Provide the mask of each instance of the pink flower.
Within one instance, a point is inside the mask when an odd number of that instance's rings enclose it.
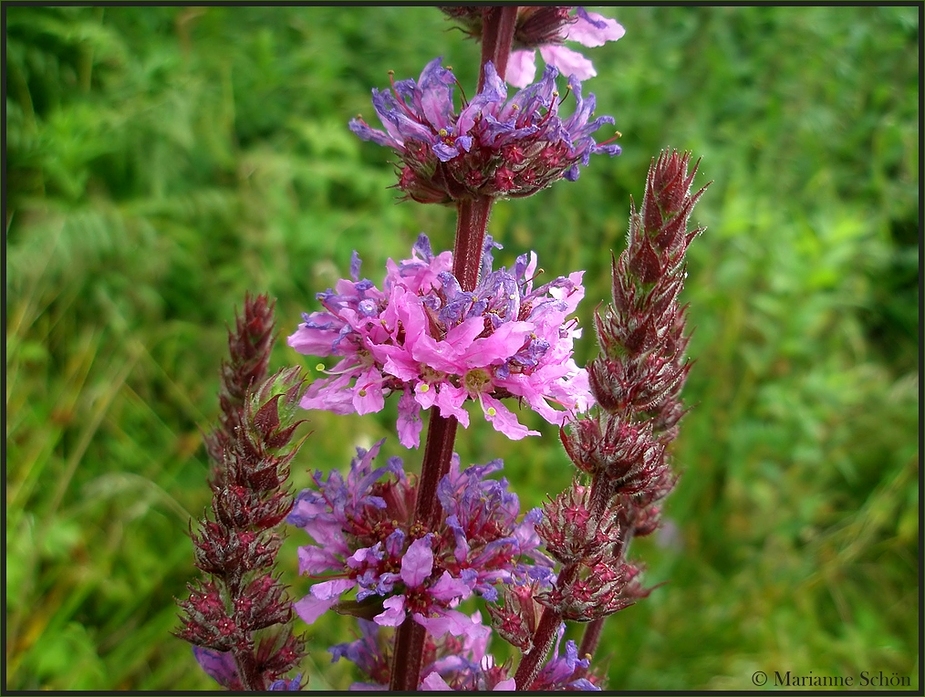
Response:
[[[605,42],[619,40],[625,33],[625,28],[613,19],[594,13],[587,12],[581,7],[577,7],[574,21],[562,24],[556,37],[550,41],[537,46],[545,63],[555,67],[565,76],[573,76],[579,80],[584,80],[597,74],[591,62],[580,53],[562,45],[561,41],[573,41],[587,47],[601,47]],[[512,51],[508,64],[506,78],[507,82],[517,87],[523,88],[533,82],[536,73],[535,54],[534,46]]]
[[[492,249],[500,246],[487,237],[479,283],[473,291],[464,291],[450,271],[453,259],[449,251],[434,257],[427,236],[421,235],[409,260],[389,263],[383,290],[377,288],[368,280],[359,280],[359,259],[354,257],[353,281],[340,280],[334,289],[318,295],[326,310],[308,314],[288,343],[300,353],[338,356],[342,359],[309,387],[300,405],[304,408],[363,414],[382,410],[387,395],[398,392],[398,437],[404,447],[418,447],[422,427],[421,410],[437,407],[443,417],[455,417],[464,428],[470,424],[466,403],[478,403],[487,422],[513,440],[540,434],[522,424],[502,400],[514,396],[549,422],[560,426],[569,415],[586,411],[592,403],[587,374],[572,358],[573,342],[581,332],[572,316],[584,292],[581,271],[534,288],[533,279],[537,272],[536,254],[520,256],[512,269],[492,270]]]

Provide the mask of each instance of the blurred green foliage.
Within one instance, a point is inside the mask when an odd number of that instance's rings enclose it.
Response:
[[[350,135],[345,122],[359,112],[374,122],[368,91],[396,77],[416,77],[427,60],[442,54],[471,95],[479,49],[427,7],[15,7],[5,8],[7,23],[7,385],[6,654],[9,689],[190,690],[214,687],[198,669],[187,645],[168,634],[177,624],[174,602],[194,575],[187,523],[207,506],[206,465],[199,434],[217,415],[217,368],[225,349],[225,328],[247,289],[274,295],[281,334],[290,334],[320,291],[346,272],[354,248],[374,280],[387,257],[402,258],[423,229],[439,249],[451,246],[454,217],[450,209],[396,203],[391,154]],[[630,194],[639,200],[649,159],[668,146],[704,158],[698,182],[714,181],[694,217],[709,227],[691,248],[688,287],[694,365],[684,397],[691,406],[674,454],[683,478],[668,504],[665,534],[637,542],[634,553],[649,564],[649,582],[670,581],[648,599],[610,619],[596,663],[616,690],[750,689],[754,670],[837,676],[881,671],[917,680],[919,531],[918,468],[918,8],[917,7],[623,7],[603,10],[627,26],[625,38],[591,53],[599,74],[584,87],[597,95],[598,112],[615,114],[625,153],[527,200],[497,204],[490,230],[504,245],[502,264],[533,247],[550,275],[588,269],[583,323],[608,295],[610,250],[622,250]],[[545,438],[512,443],[477,422],[457,446],[467,463],[500,457],[526,508],[563,488],[571,471],[552,429],[537,422]],[[392,434],[394,404],[379,419],[309,414],[313,436],[292,476],[296,487],[308,483],[307,469],[345,468],[355,447]],[[351,636],[344,617],[325,617],[309,630],[310,688],[342,689],[354,678],[344,661],[330,666],[326,647]],[[296,594],[305,591],[295,572],[295,535],[283,555]],[[278,366],[299,359],[281,344],[273,357]],[[578,351],[582,362],[595,354],[591,333]],[[401,453],[391,437],[386,454]]]

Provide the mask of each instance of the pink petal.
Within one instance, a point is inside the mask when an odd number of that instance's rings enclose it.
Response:
[[[452,689],[440,675],[436,672],[431,672],[428,676],[421,681],[420,686],[421,690],[440,691],[451,691]]]
[[[448,383],[444,383],[440,388],[434,403],[439,407],[441,415],[446,418],[452,416],[456,417],[464,428],[468,428],[469,424],[469,414],[462,406],[468,396],[464,387],[456,387]]]
[[[327,410],[342,415],[355,413],[352,401],[352,389],[349,385],[351,378],[351,374],[347,372],[343,374],[328,378],[320,378],[316,380],[309,386],[300,402],[300,406],[304,409],[312,409]],[[349,370],[350,366],[345,359],[331,370],[335,371]]]
[[[449,331],[443,340],[437,341],[428,335],[422,334],[417,338],[412,349],[414,359],[436,370],[451,373],[461,372],[460,360],[476,338],[484,329],[484,320],[480,315],[466,320]]]
[[[433,569],[434,556],[431,547],[431,537],[428,535],[412,542],[401,561],[401,578],[409,588],[415,588],[421,585],[430,575]]]
[[[429,409],[434,403],[438,395],[438,391],[435,385],[431,385],[422,381],[416,385],[414,389],[415,397],[415,401],[424,409]]]
[[[400,346],[379,344],[369,347],[375,361],[383,363],[383,372],[396,377],[404,381],[409,381],[418,377],[420,373],[420,368],[418,362],[414,360],[409,351],[404,347]]]
[[[491,628],[481,624],[479,620],[461,612],[453,610],[445,610],[438,617],[426,618],[420,613],[415,613],[412,618],[424,627],[436,638],[448,633],[454,636],[466,636],[474,640],[480,640],[491,633]]]
[[[333,341],[338,337],[338,331],[313,328],[300,325],[296,332],[287,338],[287,344],[299,353],[315,356],[327,356],[331,354]],[[333,322],[342,323],[331,315],[327,315]]]
[[[385,600],[383,604],[386,610],[373,618],[375,623],[381,626],[398,626],[405,620],[404,601],[404,596],[399,595],[390,597]]]
[[[535,51],[531,50],[517,50],[510,53],[506,73],[506,78],[507,82],[516,87],[523,88],[532,83],[536,75]]]
[[[518,422],[515,415],[497,399],[483,394],[481,397],[486,420],[490,422],[495,429],[513,440],[519,440],[530,435],[540,435],[539,431],[532,431]]]
[[[579,13],[577,21],[566,27],[564,38],[581,44],[588,47],[598,47],[609,41],[615,41],[623,37],[626,29],[615,20],[596,13],[586,12],[587,20]],[[606,24],[602,29],[591,22]]]
[[[581,54],[564,46],[554,45],[556,46],[542,46],[539,50],[545,62],[558,68],[564,76],[574,76],[581,81],[596,75],[592,62]]]
[[[375,368],[371,367],[357,378],[355,390],[353,396],[353,404],[357,414],[361,415],[380,412],[384,407],[384,396],[382,386],[382,376]]]
[[[444,602],[448,602],[455,599],[464,599],[468,597],[472,594],[472,589],[462,580],[453,578],[448,571],[444,571],[441,577],[429,590],[429,594],[436,599]]]
[[[397,428],[400,442],[403,447],[410,448],[417,448],[420,444],[420,434],[424,425],[420,415],[420,406],[416,403],[412,392],[405,390],[398,404],[398,415]]]
[[[508,359],[520,350],[534,329],[534,325],[530,322],[514,321],[503,324],[490,336],[474,341],[464,355],[465,365],[468,369],[483,367]]]

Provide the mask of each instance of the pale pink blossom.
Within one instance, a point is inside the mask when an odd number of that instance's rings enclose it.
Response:
[[[541,57],[546,64],[556,67],[562,75],[583,80],[593,77],[597,74],[591,61],[580,53],[562,45],[559,41],[572,41],[587,47],[598,47],[609,41],[616,41],[625,34],[625,29],[615,20],[577,7],[575,20],[562,26],[557,42],[547,43],[538,47]],[[536,74],[535,50],[531,48],[512,51],[507,68],[506,81],[519,88],[525,87],[533,82]]]

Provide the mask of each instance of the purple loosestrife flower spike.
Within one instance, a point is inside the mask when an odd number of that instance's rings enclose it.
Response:
[[[359,116],[348,125],[361,138],[396,150],[401,160],[398,188],[415,201],[426,203],[447,203],[467,199],[530,196],[562,178],[578,179],[578,164],[587,165],[591,154],[619,155],[620,147],[609,142],[597,143],[592,136],[603,124],[615,122],[609,115],[590,120],[594,105],[593,94],[583,101],[578,77],[568,77],[569,87],[575,98],[574,113],[564,118],[558,113],[562,100],[556,87],[557,69],[548,65],[540,82],[507,97],[507,88],[489,61],[485,66],[485,85],[457,114],[453,98],[454,75],[437,57],[426,66],[417,82],[411,79],[394,82],[391,91],[373,90],[373,107],[386,130],[373,129]]]
[[[513,47],[508,64],[506,78],[509,83],[517,87],[526,87],[534,80],[536,72],[535,54],[537,49],[547,65],[556,67],[563,75],[574,76],[580,80],[585,80],[596,75],[592,62],[579,53],[563,45],[564,41],[572,41],[587,47],[598,47],[607,42],[619,40],[625,33],[624,28],[614,20],[595,13],[585,11],[583,7],[556,6],[522,6],[518,10]],[[481,35],[483,12],[482,8],[471,6],[441,8],[448,17],[458,22],[463,31],[476,39]]]
[[[206,440],[213,466],[211,516],[204,515],[193,537],[196,565],[207,578],[189,585],[190,597],[178,603],[183,613],[183,625],[175,634],[194,645],[194,655],[203,670],[225,688],[233,690],[299,689],[300,678],[283,679],[304,656],[304,640],[291,632],[292,606],[273,568],[281,540],[276,528],[290,512],[294,499],[284,487],[290,463],[302,442],[291,443],[297,422],[298,404],[304,390],[298,367],[284,370],[264,380],[273,338],[272,306],[266,296],[245,299],[243,315],[237,319],[235,332],[229,334],[231,360],[222,364],[221,411],[220,425]]]
[[[562,425],[569,415],[586,411],[591,403],[586,373],[572,359],[573,341],[582,333],[571,316],[584,293],[581,271],[534,288],[537,265],[536,254],[519,256],[513,268],[492,270],[492,250],[501,246],[486,236],[482,272],[474,291],[465,291],[452,273],[452,256],[448,251],[434,257],[427,236],[421,235],[408,260],[397,263],[389,261],[382,291],[367,279],[359,280],[357,263],[353,280],[340,280],[335,288],[317,295],[325,310],[304,315],[304,321],[287,342],[299,353],[338,357],[340,361],[309,387],[301,404],[304,408],[363,414],[382,410],[386,395],[398,393],[398,437],[404,447],[417,447],[422,426],[420,410],[437,407],[443,417],[455,417],[466,428],[470,417],[463,405],[469,401],[478,403],[486,419],[496,429],[514,440],[539,433],[525,428],[501,400],[509,396],[518,398],[552,424]]]

